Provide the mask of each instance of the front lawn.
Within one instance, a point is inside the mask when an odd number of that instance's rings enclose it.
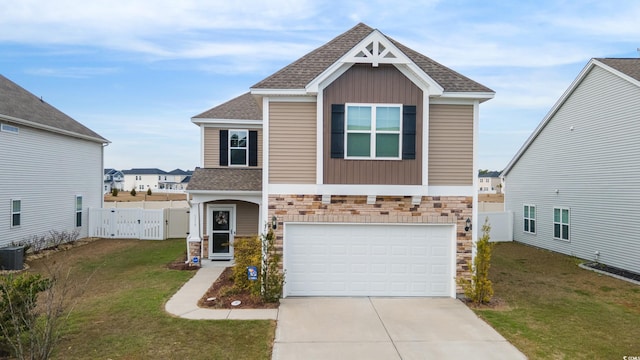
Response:
[[[164,304],[194,273],[189,271],[169,270],[166,265],[179,257],[185,250],[185,240],[150,241],[132,240],[99,240],[92,243],[53,255],[48,258],[31,262],[32,271],[47,273],[46,266],[56,268],[61,264],[71,266],[70,281],[83,289],[70,316],[66,331],[54,354],[55,359],[266,359],[270,359],[275,329],[275,321],[233,321],[189,320],[173,317],[164,311]]]
[[[579,268],[579,259],[516,243],[499,243],[494,249],[490,277],[494,284],[495,296],[504,302],[495,309],[474,309],[475,312],[530,358],[535,359],[621,359],[625,356],[640,356],[640,342],[638,338],[640,319],[640,286]]]

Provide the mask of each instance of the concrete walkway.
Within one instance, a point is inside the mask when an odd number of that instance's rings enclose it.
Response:
[[[477,359],[527,359],[524,355],[458,300],[449,298],[289,298],[281,300],[272,360],[305,359]]]
[[[210,309],[198,307],[197,302],[203,296],[213,283],[221,274],[226,267],[231,266],[231,261],[214,262],[205,260],[201,263],[201,267],[192,278],[169,299],[165,305],[165,310],[169,313],[182,318],[191,319],[220,320],[224,319],[245,320],[250,320],[277,319],[278,313],[278,309]]]

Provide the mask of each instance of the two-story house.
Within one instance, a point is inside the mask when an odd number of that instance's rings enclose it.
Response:
[[[104,148],[109,141],[48,103],[0,74],[0,247],[20,242],[30,242],[35,237],[46,236],[52,231],[78,234],[80,238],[88,236],[88,209],[103,207],[103,162]],[[52,181],[52,174],[64,174],[65,181]]]
[[[184,191],[186,188],[193,172],[189,170],[174,169],[166,174],[164,177],[166,179],[159,181],[159,191]]]
[[[104,186],[103,191],[106,193],[110,193],[114,188],[120,191],[124,189],[124,175],[121,171],[111,168],[105,168],[104,171]]]
[[[193,196],[188,241],[189,257],[198,256],[211,259],[230,259],[233,255],[233,237],[263,233],[267,225],[275,231],[277,246],[283,254],[283,270],[286,274],[285,296],[456,296],[456,277],[468,277],[474,238],[472,227],[476,222],[476,153],[480,104],[494,96],[492,90],[446,67],[361,23],[256,84],[248,92],[192,118],[201,130],[202,164],[194,172],[187,191]]]
[[[159,189],[161,181],[166,181],[170,177],[166,171],[156,168],[134,168],[129,170],[123,170],[124,178],[124,189],[127,191],[134,189],[138,192],[143,192],[150,189],[153,192]]]
[[[502,191],[502,182],[499,171],[488,171],[486,172],[479,173],[478,178],[478,192],[483,193],[500,194]]]

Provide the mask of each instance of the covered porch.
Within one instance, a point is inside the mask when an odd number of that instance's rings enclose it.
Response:
[[[262,206],[262,169],[196,168],[186,192],[191,196],[190,205],[189,234],[187,238],[187,251],[189,262],[196,264],[204,259],[215,260],[228,260],[233,259],[233,246],[234,238],[256,236],[263,231]]]

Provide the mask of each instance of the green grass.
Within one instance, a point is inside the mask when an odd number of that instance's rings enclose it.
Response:
[[[595,273],[578,267],[579,259],[515,243],[500,243],[494,249],[490,277],[494,284],[495,296],[506,303],[494,309],[486,308],[474,309],[474,311],[531,359],[621,359],[625,356],[640,356],[640,344],[637,335],[640,322],[640,286]]]
[[[54,359],[86,359],[90,358],[115,359],[270,359],[275,329],[275,321],[189,320],[174,317],[164,311],[164,303],[192,276],[193,272],[166,269],[166,265],[180,256],[185,250],[184,240],[153,241],[125,240],[100,240],[93,243],[69,250],[32,264],[33,271],[44,271],[44,262],[71,265],[70,281],[75,284],[83,284],[90,278],[86,286],[81,286],[81,293],[68,321],[65,333],[54,354]]]

